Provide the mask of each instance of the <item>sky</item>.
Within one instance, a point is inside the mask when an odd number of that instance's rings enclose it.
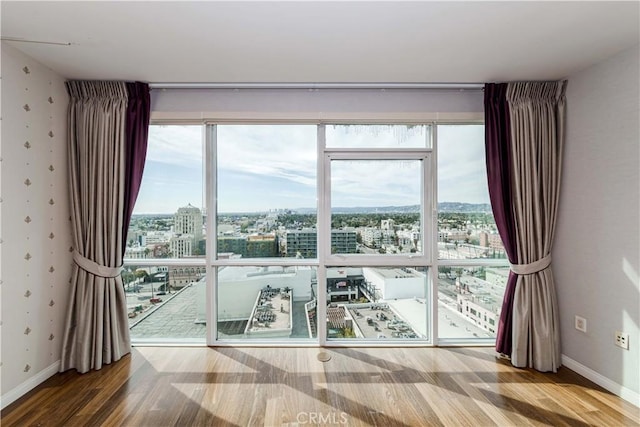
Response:
[[[313,125],[217,125],[218,212],[252,212],[279,209],[314,208],[317,204],[317,127]],[[147,157],[142,184],[134,212],[138,214],[173,213],[180,207],[189,204],[204,208],[203,177],[204,169],[203,130],[201,126],[163,125],[151,125],[150,130]],[[334,160],[331,165],[331,199],[333,207],[363,207],[415,205],[420,203],[421,171],[419,160]],[[479,125],[438,126],[438,201],[445,202],[489,203],[484,166],[484,129]],[[428,137],[428,127],[372,126],[338,126],[326,125],[327,147],[410,147],[423,146]]]

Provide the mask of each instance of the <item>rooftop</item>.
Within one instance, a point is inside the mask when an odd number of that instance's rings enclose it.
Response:
[[[396,278],[423,278],[424,274],[418,272],[413,269],[405,268],[371,268],[370,270],[385,278],[391,279]]]
[[[250,320],[244,332],[248,334],[267,331],[286,330],[290,333],[292,326],[291,318],[292,314],[292,308],[291,299],[292,295],[291,291],[285,291],[278,288],[271,288],[260,291],[253,309]]]
[[[359,305],[355,306],[353,305],[347,307],[363,337],[372,339],[383,338],[414,338],[427,337],[426,333],[421,335],[416,329],[418,325],[410,324],[401,317],[399,313],[386,303],[377,303],[373,304]],[[421,324],[425,324],[426,316],[423,316]]]
[[[194,338],[204,340],[206,336],[206,325],[202,323],[196,323],[197,315],[197,306],[196,301],[199,294],[195,285],[189,285],[174,294],[162,296],[166,299],[162,303],[133,319],[131,330],[131,337],[135,339],[142,338],[165,338],[169,339],[182,338]]]
[[[189,285],[174,294],[163,296],[164,301],[131,320],[131,335],[133,339],[189,339],[204,340],[206,336],[206,324],[197,322],[197,303],[201,296],[196,285]],[[360,305],[347,305],[350,313],[345,313],[343,304],[336,307],[342,310],[339,317],[343,319],[347,316],[352,317],[366,338],[378,338],[381,334],[388,338],[393,338],[392,333],[401,331],[387,328],[387,320],[382,320],[375,316],[383,312],[391,321],[394,317],[407,323],[415,333],[421,337],[428,337],[426,299],[417,298],[384,301],[388,305],[390,310],[373,310]],[[457,310],[455,299],[439,294],[438,308],[438,322],[439,336],[443,338],[490,338],[494,335],[478,327]],[[308,334],[303,301],[292,303],[292,338],[307,338]],[[218,326],[220,336],[235,337],[242,336],[247,324],[245,320],[236,322],[220,322]],[[277,319],[288,319],[290,316],[280,316],[278,300],[271,299]],[[367,324],[367,317],[372,318],[372,325]],[[329,309],[327,313],[332,319],[337,316],[331,316]],[[354,308],[361,316],[354,313]],[[380,331],[375,330],[376,325]]]

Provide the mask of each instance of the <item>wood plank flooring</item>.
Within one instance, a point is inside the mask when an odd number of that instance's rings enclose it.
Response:
[[[314,425],[381,426],[640,426],[640,409],[604,390],[566,368],[562,368],[558,374],[544,374],[529,370],[513,368],[508,362],[496,358],[493,349],[483,348],[274,348],[138,347],[121,361],[84,375],[71,371],[56,375],[2,411],[1,426],[291,426]],[[332,359],[323,363],[317,357],[320,352],[328,353]]]

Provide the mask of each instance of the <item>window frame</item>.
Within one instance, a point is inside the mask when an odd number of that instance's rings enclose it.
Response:
[[[338,151],[325,149],[323,161],[324,171],[324,195],[318,195],[324,198],[323,210],[318,212],[319,222],[323,222],[322,232],[324,237],[322,252],[324,256],[324,264],[329,267],[334,266],[430,266],[433,262],[433,255],[430,247],[424,244],[431,236],[432,194],[426,184],[427,180],[431,181],[432,158],[430,149],[418,150],[370,150],[366,149],[352,150],[342,150]],[[331,222],[331,162],[335,160],[374,160],[379,161],[394,160],[421,161],[421,174],[420,190],[421,202],[420,223],[420,232],[423,244],[422,254],[404,254],[382,255],[356,254],[331,254],[330,245],[325,244],[330,242]]]
[[[485,124],[480,117],[472,115],[451,119],[421,119],[403,120],[395,114],[390,114],[388,119],[378,117],[371,120],[364,117],[324,120],[297,119],[293,117],[270,117],[265,119],[227,118],[222,120],[206,119],[190,120],[170,119],[152,120],[151,125],[199,125],[203,127],[204,177],[207,237],[217,236],[217,201],[216,174],[217,125],[230,124],[260,125],[303,124],[317,126],[317,208],[318,250],[316,259],[262,258],[237,260],[229,259],[217,259],[217,238],[206,238],[206,257],[194,259],[124,259],[126,265],[206,266],[207,279],[206,294],[207,346],[318,346],[392,346],[491,345],[496,340],[477,338],[467,340],[440,338],[438,334],[438,272],[440,266],[508,266],[508,260],[465,259],[461,260],[438,259],[438,192],[438,127],[442,125],[472,125]],[[317,319],[326,318],[326,268],[345,266],[411,266],[427,268],[428,340],[326,340],[326,322],[318,322],[317,337],[308,339],[226,340],[217,337],[217,269],[226,266],[309,266],[317,268],[318,290]],[[390,159],[389,155],[396,160],[422,160],[422,191],[421,234],[423,241],[422,254],[379,255],[343,254],[330,254],[331,217],[330,212],[330,160],[377,160]],[[399,125],[416,124],[430,126],[430,143],[424,148],[327,148],[325,142],[325,125],[350,124],[357,125],[378,124]],[[169,342],[163,339],[136,339],[134,343]],[[184,343],[184,339],[176,338],[172,343]],[[194,340],[186,340],[190,345]]]
[[[319,185],[318,234],[322,233],[323,239],[318,239],[319,245],[318,249],[320,265],[320,270],[324,273],[322,281],[318,275],[319,290],[322,300],[318,299],[318,318],[326,318],[327,299],[327,281],[325,276],[328,269],[338,267],[426,267],[425,287],[427,331],[427,339],[391,339],[387,340],[373,339],[354,339],[327,338],[326,322],[318,322],[318,335],[321,346],[350,347],[375,346],[383,347],[404,346],[432,346],[436,342],[432,323],[433,277],[434,251],[425,244],[433,235],[433,217],[435,196],[435,178],[434,133],[435,123],[431,121],[423,121],[418,123],[390,120],[386,122],[357,121],[345,122],[324,122],[318,126],[319,137],[318,144],[319,155],[318,164],[323,170],[319,172]],[[331,160],[421,160],[421,194],[420,231],[423,242],[423,254],[377,255],[347,254],[331,254],[330,240],[331,235]],[[326,147],[326,126],[337,124],[368,125],[427,125],[430,129],[425,147],[400,148]]]

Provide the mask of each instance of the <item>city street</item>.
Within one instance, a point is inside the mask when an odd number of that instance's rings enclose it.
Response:
[[[137,322],[140,318],[139,316],[154,306],[161,305],[169,295],[158,295],[158,290],[162,283],[149,283],[139,282],[139,279],[124,286],[127,300],[127,313],[137,312],[137,316],[133,317],[129,319],[130,324]],[[153,305],[150,300],[155,297],[164,301]]]

